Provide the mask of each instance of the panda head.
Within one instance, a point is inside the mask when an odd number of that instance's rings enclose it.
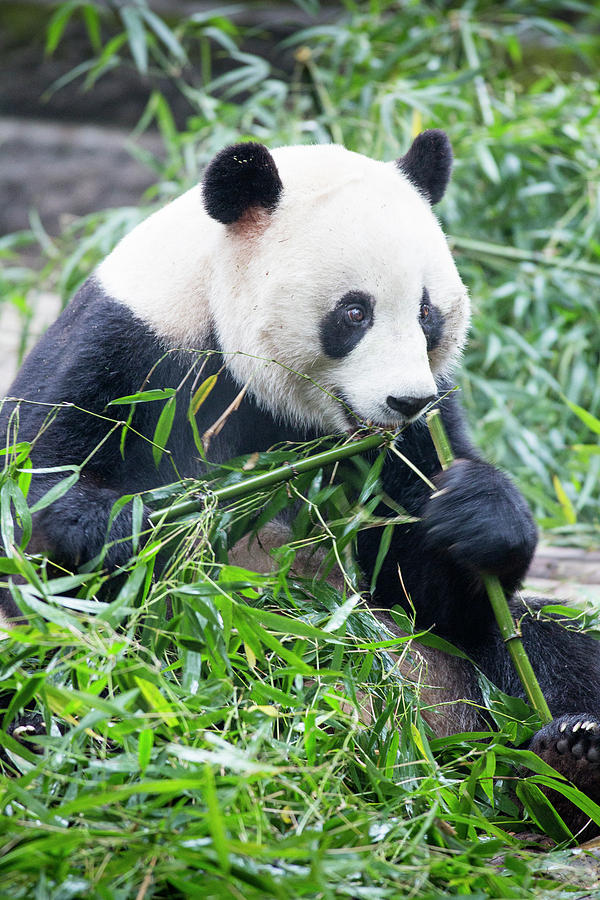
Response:
[[[211,218],[220,224],[210,303],[219,341],[237,378],[248,386],[262,405],[294,423],[337,431],[356,426],[357,419],[392,428],[412,420],[436,396],[438,379],[448,373],[463,345],[469,321],[469,301],[443,234],[430,206],[444,194],[453,158],[447,137],[440,130],[421,133],[405,156],[394,163],[380,163],[335,145],[281,148],[271,153],[259,143],[240,144],[223,150],[208,167],[203,184],[204,207]]]
[[[98,268],[97,275],[105,294],[127,305],[169,347],[204,348],[218,344],[233,375],[275,419],[329,433],[349,430],[364,420],[394,429],[415,417],[436,393],[440,377],[448,374],[465,340],[470,305],[445,239],[431,207],[444,195],[453,158],[444,132],[430,130],[417,137],[406,155],[396,162],[381,163],[335,145],[286,147],[270,152],[261,144],[245,143],[223,149],[207,168],[201,190],[194,188],[137,226]]]

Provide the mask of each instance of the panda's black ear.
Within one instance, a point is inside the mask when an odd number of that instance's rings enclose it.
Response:
[[[452,167],[453,155],[450,142],[444,131],[436,129],[432,129],[421,133],[416,137],[407,153],[396,162],[398,167],[432,204],[437,203],[443,197],[449,181]]]
[[[229,225],[239,221],[249,210],[260,207],[272,212],[278,203],[283,187],[275,162],[266,147],[253,141],[226,147],[210,163],[205,173],[202,186],[205,209],[212,218],[224,224]]]

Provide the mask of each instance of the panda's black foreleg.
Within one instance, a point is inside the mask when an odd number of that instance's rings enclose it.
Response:
[[[118,514],[109,527],[111,512],[121,494],[102,485],[83,472],[79,480],[64,495],[33,515],[33,533],[29,548],[34,552],[42,552],[58,565],[73,570],[95,558],[102,552],[102,567],[112,572],[125,564],[132,554],[132,535],[133,527],[131,505],[127,504]],[[147,511],[143,512],[142,530],[148,527]],[[38,485],[35,493],[41,493]]]
[[[481,459],[458,459],[446,470],[439,473],[433,479],[437,489],[429,498],[422,510],[425,547],[436,553],[443,554],[457,566],[472,573],[486,572],[497,576],[506,592],[512,594],[524,577],[534,552],[537,541],[537,531],[530,511],[522,495],[506,475]]]
[[[427,428],[414,426],[397,446],[435,486],[435,490],[391,455],[383,470],[383,482],[386,493],[416,520],[395,528],[389,550],[377,581],[375,601],[386,607],[398,603],[414,610],[417,627],[429,628],[470,652],[470,647],[487,640],[494,621],[481,573],[496,575],[507,593],[512,594],[524,578],[537,543],[537,531],[527,504],[509,477],[481,459],[467,437],[459,404],[448,399],[443,410],[444,423],[457,458],[447,470],[441,471]],[[368,578],[377,555],[379,535],[374,530],[359,537],[359,557]]]
[[[41,554],[49,560],[50,570],[63,574],[65,570],[75,572],[81,566],[98,558],[98,567],[112,574],[128,562],[133,552],[133,529],[132,504],[126,504],[109,524],[114,504],[120,497],[119,493],[104,487],[89,476],[83,476],[64,494],[32,515],[33,531],[27,547],[28,552]],[[0,587],[0,621],[10,624],[25,620],[9,587]],[[35,478],[28,499],[31,507],[60,480],[53,473],[52,478]],[[115,576],[103,590],[110,596],[119,588],[120,579]],[[149,527],[148,510],[144,508],[142,515],[140,541]],[[11,581],[16,585],[25,580],[18,576],[11,576]],[[15,526],[15,540],[21,539],[20,530]]]
[[[431,496],[419,484],[413,495],[398,494],[393,498],[418,517],[420,521],[395,527],[388,553],[377,580],[375,601],[382,606],[402,605],[409,611],[414,610],[417,628],[432,628],[435,632],[471,653],[471,648],[489,640],[495,623],[481,574],[486,572],[497,576],[506,592],[512,594],[523,578],[535,549],[537,534],[531,514],[517,489],[504,474],[479,459],[460,459],[448,469],[433,476],[437,491]],[[379,535],[373,530],[359,535],[359,555],[368,578],[377,553]]]

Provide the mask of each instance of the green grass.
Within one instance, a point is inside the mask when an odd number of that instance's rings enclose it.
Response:
[[[32,625],[11,631],[3,644],[0,668],[5,711],[0,736],[21,773],[2,777],[0,896],[30,898],[269,897],[432,898],[589,897],[594,876],[560,853],[540,854],[515,835],[535,826],[522,820],[512,789],[523,761],[536,770],[520,792],[533,819],[559,841],[566,835],[534,788],[550,776],[543,765],[510,749],[536,726],[523,704],[482,685],[499,729],[490,734],[435,739],[421,717],[422,696],[399,672],[397,657],[410,654],[410,645],[387,632],[360,599],[350,548],[376,501],[376,479],[356,505],[352,481],[364,484],[369,473],[358,467],[343,490],[315,472],[217,511],[211,500],[200,513],[139,538],[137,551],[112,600],[98,593],[107,576],[98,565],[82,576],[48,574],[44,561],[13,545],[12,513],[27,524],[27,473],[12,466],[0,478],[0,524],[7,553],[0,572],[25,576],[18,594]],[[2,298],[22,311],[24,347],[36,292],[51,287],[66,301],[100,258],[149,210],[197,180],[206,161],[225,144],[250,135],[269,144],[334,140],[383,159],[400,155],[420,128],[443,127],[453,140],[457,159],[453,184],[439,211],[475,305],[474,327],[460,382],[478,441],[488,456],[514,473],[553,538],[587,544],[599,541],[600,434],[598,180],[600,97],[592,63],[598,51],[598,13],[591,5],[565,5],[565,20],[552,19],[547,3],[436,5],[347,4],[333,23],[311,27],[288,41],[296,63],[290,79],[238,48],[243,34],[221,13],[162,26],[132,5],[115,25],[123,37],[109,45],[100,5],[61,5],[49,31],[49,50],[62,39],[60,9],[87,16],[90,38],[89,90],[106,65],[136,66],[152,80],[165,71],[191,102],[189,124],[179,131],[157,87],[139,130],[157,124],[165,140],[166,160],[146,159],[158,181],[145,208],[93,214],[50,239],[35,218],[33,231],[0,241]],[[292,545],[279,551],[275,573],[251,573],[228,565],[228,547],[251,527],[259,509],[265,522],[283,505],[301,499]],[[289,572],[295,551],[316,544],[347,568],[346,591],[340,594],[323,581],[302,581]],[[34,703],[50,730],[34,740],[40,756],[12,741],[5,731],[13,717]],[[211,82],[213,56],[224,52],[236,63],[228,78]],[[155,493],[156,505],[188,495],[198,486],[186,485]],[[37,244],[43,261],[33,269],[22,263],[20,249]],[[154,560],[169,542],[172,559],[160,573]],[[255,472],[281,460],[254,460]],[[597,630],[596,616],[588,613],[582,624]],[[240,476],[223,471],[224,484]]]

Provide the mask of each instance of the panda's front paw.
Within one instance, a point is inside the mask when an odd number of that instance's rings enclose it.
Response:
[[[487,463],[477,460],[458,459],[445,471],[436,476],[435,481],[437,489],[426,505],[423,517],[427,543],[430,548],[449,555],[461,566],[499,576],[506,588],[512,591],[524,576],[534,551],[537,539],[536,530],[531,514],[522,496],[506,476]]]
[[[566,715],[554,720],[535,734],[530,743],[529,748],[559,771],[571,778],[576,764],[580,763],[600,771],[600,719],[581,713],[580,715]]]

